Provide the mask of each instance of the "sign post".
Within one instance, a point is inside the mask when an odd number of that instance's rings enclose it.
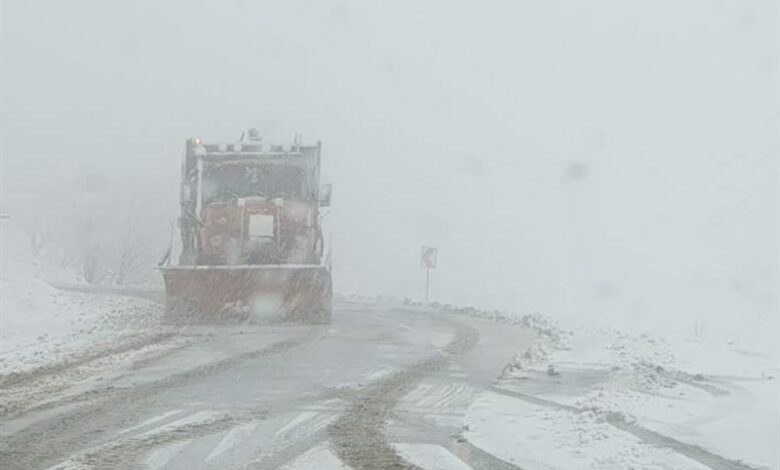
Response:
[[[422,246],[421,250],[420,261],[422,267],[425,268],[426,275],[425,286],[425,302],[428,303],[429,299],[430,270],[437,267],[437,257],[438,251],[436,247]]]

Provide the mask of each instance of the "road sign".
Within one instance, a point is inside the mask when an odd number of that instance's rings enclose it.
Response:
[[[422,246],[420,260],[421,266],[427,269],[431,269],[436,268],[437,264],[437,247]]]
[[[426,304],[429,300],[430,270],[437,267],[437,247],[422,246],[421,250],[420,261],[422,267],[425,268],[426,275],[425,290],[425,298]]]

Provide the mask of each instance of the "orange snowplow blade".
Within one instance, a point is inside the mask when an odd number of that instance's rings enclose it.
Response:
[[[178,318],[217,318],[225,316],[271,320],[287,320],[322,323],[329,322],[332,310],[332,293],[330,272],[325,266],[307,265],[244,265],[240,266],[179,266],[161,267],[166,289],[166,304],[169,314]]]

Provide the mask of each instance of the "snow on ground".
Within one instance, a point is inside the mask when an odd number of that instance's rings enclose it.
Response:
[[[780,394],[776,331],[755,331],[752,338],[732,327],[706,334],[698,330],[660,335],[644,332],[631,333],[611,327],[600,327],[592,324],[567,329],[540,328],[542,341],[519,353],[505,371],[500,389],[520,393],[514,397],[487,397],[481,407],[492,408],[484,403],[493,403],[493,415],[507,426],[512,425],[511,410],[523,413],[515,425],[524,429],[541,429],[573,439],[572,432],[588,442],[566,444],[572,453],[596,456],[608,451],[589,441],[608,441],[610,449],[624,449],[624,456],[649,456],[649,462],[667,462],[657,468],[688,468],[683,462],[671,463],[662,456],[636,444],[635,438],[605,422],[607,417],[631,424],[727,459],[762,468],[780,468],[780,412],[778,405]],[[561,457],[550,449],[548,457],[537,444],[530,450],[516,438],[517,455],[537,455],[541,461]],[[480,433],[470,435],[480,446],[495,447],[485,436],[499,436],[501,429],[485,430],[486,424],[478,422],[474,424]],[[540,398],[551,403],[523,404],[522,397]],[[591,459],[584,457],[593,468],[611,468]],[[582,468],[570,462],[558,468]],[[573,409],[554,408],[557,403]]]
[[[395,449],[404,460],[426,470],[471,470],[469,466],[449,451],[440,445],[425,444],[398,443],[393,445]]]
[[[304,453],[291,462],[282,467],[283,470],[348,470],[352,468],[341,462],[336,455],[332,452],[328,443],[324,443],[315,447]]]
[[[62,361],[73,355],[88,349],[116,344],[118,338],[128,336],[157,323],[161,314],[161,307],[145,300],[70,292],[57,289],[35,277],[37,273],[30,250],[27,235],[7,221],[3,220],[0,275],[0,375],[24,371]]]
[[[2,281],[2,294],[0,298],[0,374],[19,372],[62,361],[74,354],[93,348],[110,347],[119,338],[124,338],[159,318],[159,306],[143,300],[131,298],[110,297],[62,291],[35,279],[26,279],[13,281]]]
[[[175,442],[157,449],[150,454],[146,460],[148,470],[155,470],[164,469],[166,465],[184,450],[190,443],[186,442]]]
[[[598,417],[595,412],[574,413],[529,403],[518,399],[486,391],[472,405],[466,420],[464,437],[476,446],[506,461],[528,470],[543,469],[658,469],[684,469],[699,470],[707,467],[667,449],[647,444],[634,437],[611,426]]]
[[[234,448],[236,444],[251,437],[258,427],[260,423],[256,420],[253,420],[248,423],[234,428],[227,432],[209,455],[205,458],[205,462],[208,462],[228,452]]]

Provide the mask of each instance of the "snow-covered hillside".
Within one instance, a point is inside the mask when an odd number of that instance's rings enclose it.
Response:
[[[31,252],[28,235],[9,220],[3,220],[0,277],[0,374],[20,372],[66,360],[88,349],[97,350],[116,343],[117,339],[138,331],[159,320],[161,308],[153,303],[139,299],[120,297],[112,297],[65,291],[53,287],[37,277],[39,273]]]

